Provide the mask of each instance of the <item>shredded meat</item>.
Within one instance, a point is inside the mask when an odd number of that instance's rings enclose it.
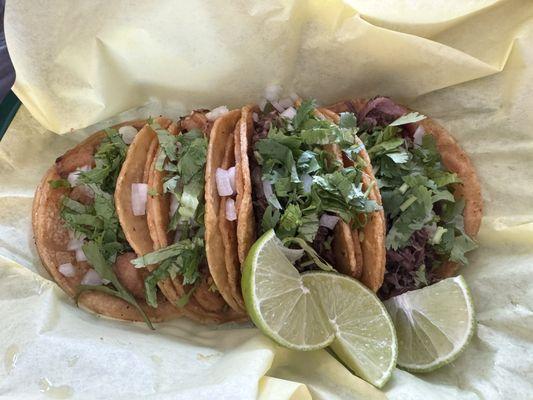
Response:
[[[438,277],[433,273],[433,269],[438,262],[437,257],[432,247],[428,245],[430,233],[424,228],[412,234],[408,245],[402,248],[395,250],[387,250],[387,254],[386,273],[384,278],[384,282],[378,293],[379,297],[384,300],[398,295],[408,291],[417,289],[424,286],[421,282],[417,282],[416,274],[422,266],[425,266],[425,276],[429,285],[438,281]]]
[[[261,226],[261,222],[266,209],[269,206],[263,189],[262,174],[261,168],[254,156],[252,155],[249,160],[252,185],[253,185],[252,196],[256,226]],[[252,148],[255,148],[255,145],[259,140],[267,137],[270,127],[279,116],[277,112],[275,111],[267,114],[262,114],[257,122],[254,122],[254,133],[252,139]]]
[[[189,131],[194,129],[198,129],[202,131],[206,136],[208,136],[214,122],[209,121],[206,116],[208,110],[202,109],[192,111],[190,115],[183,117],[180,121],[180,125],[183,131]]]
[[[83,152],[78,152],[75,157],[64,155],[56,159],[55,164],[56,169],[61,178],[67,178],[68,174],[76,170],[78,167],[87,165],[94,166],[94,157],[93,155],[94,151],[85,151]]]
[[[70,193],[69,197],[74,200],[79,202],[85,205],[89,205],[93,203],[94,201],[94,197],[91,191],[91,189],[86,186],[82,185],[73,188]]]

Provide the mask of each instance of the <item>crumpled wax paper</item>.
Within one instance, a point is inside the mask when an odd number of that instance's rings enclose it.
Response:
[[[15,91],[24,103],[0,145],[0,397],[11,399],[65,398],[250,399],[353,399],[524,399],[532,397],[533,290],[532,286],[533,242],[533,3],[528,0],[486,0],[451,2],[445,0],[327,1],[158,1],[91,1],[53,0],[42,4],[31,0],[8,0],[6,10],[6,37],[17,73]],[[55,158],[97,127],[59,137],[48,130],[61,133],[98,123],[98,127],[129,118],[160,113],[177,116],[195,107],[236,106],[259,99],[269,84],[280,84],[289,92],[316,98],[324,104],[346,97],[385,94],[437,119],[448,128],[472,157],[482,183],[485,209],[478,250],[472,253],[469,266],[461,271],[470,285],[477,311],[478,330],[466,352],[452,364],[430,374],[416,376],[398,369],[381,393],[352,375],[329,352],[295,353],[278,347],[249,326],[204,327],[183,319],[159,325],[156,332],[149,332],[144,326],[101,319],[76,308],[55,284],[46,279],[32,243],[30,212],[34,188]]]

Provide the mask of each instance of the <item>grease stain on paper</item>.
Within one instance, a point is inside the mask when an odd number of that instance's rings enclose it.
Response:
[[[19,354],[19,348],[16,344],[11,344],[7,349],[4,356],[4,365],[6,373],[8,374],[15,368],[16,364]]]
[[[55,399],[61,400],[71,398],[74,392],[71,386],[65,385],[54,385],[46,378],[41,378],[39,381],[40,392],[44,393],[48,397]]]

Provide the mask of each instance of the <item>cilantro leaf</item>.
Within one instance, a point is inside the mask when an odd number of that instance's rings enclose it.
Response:
[[[66,188],[70,188],[71,186],[68,180],[66,179],[59,179],[55,180],[52,180],[48,181],[48,182],[53,189],[62,188],[62,187]]]
[[[340,113],[339,126],[341,128],[357,128],[357,120],[356,116],[352,113],[346,112],[342,112],[344,113]]]
[[[298,130],[303,124],[305,122],[311,118],[316,108],[317,104],[315,100],[304,100],[299,107],[295,116],[292,121],[295,130]]]
[[[421,115],[417,112],[412,112],[404,115],[400,117],[388,125],[391,126],[398,126],[416,122],[417,122],[427,118],[425,117],[427,116]]]

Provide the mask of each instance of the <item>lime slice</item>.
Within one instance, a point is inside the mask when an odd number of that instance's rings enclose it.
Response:
[[[343,362],[359,376],[376,386],[380,387],[388,380],[395,365],[397,353],[397,345],[393,324],[384,306],[370,290],[355,280],[340,274],[320,271],[311,272],[300,275],[286,256],[287,252],[272,230],[265,233],[252,247],[244,263],[242,279],[242,289],[247,310],[257,327],[265,334],[281,345],[295,350],[315,350],[331,345],[332,349]]]
[[[475,313],[468,287],[462,276],[446,279],[427,287],[406,293],[388,300],[385,304],[395,325],[399,343],[398,366],[413,372],[428,372],[436,369],[455,360],[468,344],[475,330]]]
[[[244,263],[241,283],[246,307],[251,318],[257,327],[265,334],[281,345],[295,350],[314,350],[323,348],[329,345],[334,339],[333,330],[319,304],[304,285],[298,272],[282,252],[283,245],[275,235],[272,229],[257,240],[250,250]]]
[[[357,281],[344,275],[325,272],[310,272],[301,276],[304,284],[319,301],[335,333],[335,339],[330,346],[337,356],[357,375],[377,387],[381,387],[388,381],[396,364],[397,352],[397,342],[393,324],[384,306],[373,292]]]

